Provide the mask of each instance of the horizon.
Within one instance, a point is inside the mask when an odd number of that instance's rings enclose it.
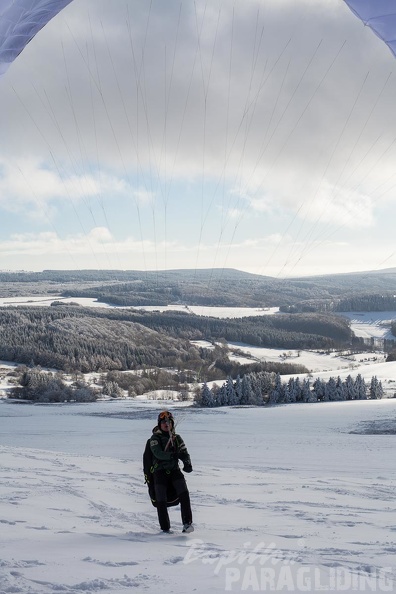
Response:
[[[265,278],[269,278],[279,280],[289,280],[305,278],[315,278],[325,276],[339,276],[373,274],[391,274],[396,273],[396,268],[387,268],[372,270],[351,271],[335,273],[329,272],[321,274],[299,275],[287,277],[273,277],[269,275],[255,273],[245,270],[229,267],[224,268],[181,268],[157,269],[134,269],[136,268],[123,269],[77,268],[79,269],[67,268],[46,268],[39,270],[29,270],[21,269],[17,270],[5,269],[0,269],[0,273],[9,274],[35,274],[53,272],[74,272],[78,273],[91,272],[103,273],[120,272],[126,273],[131,272],[146,274],[147,273],[154,273],[158,274],[162,273],[181,272],[223,272],[228,270]]]
[[[36,35],[0,79],[2,145],[0,149],[0,267],[13,270],[74,269],[138,270],[211,269],[233,268],[252,274],[284,279],[339,274],[355,274],[396,266],[393,224],[396,215],[393,201],[396,128],[393,119],[396,78],[391,74],[396,62],[386,45],[358,20],[343,1],[301,0],[297,8],[293,0],[237,2],[231,7],[218,0],[188,4],[170,0],[165,10],[160,0],[147,5],[136,0],[121,0],[109,8],[106,0],[73,0]]]

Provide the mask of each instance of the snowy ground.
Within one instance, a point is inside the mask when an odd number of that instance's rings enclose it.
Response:
[[[383,312],[366,312],[352,313],[348,312],[340,314],[350,319],[351,323],[351,327],[356,336],[364,338],[381,338],[389,340],[395,340],[395,338],[390,331],[390,325],[392,321],[396,319],[396,312],[392,311],[387,311]]]
[[[60,296],[29,296],[0,298],[0,307],[29,305],[41,307],[48,306],[55,301],[60,301],[65,304],[70,303],[77,303],[85,307],[115,308],[122,309],[141,309],[147,311],[181,311],[191,313],[202,316],[211,316],[221,318],[237,318],[249,316],[254,316],[271,315],[279,312],[279,307],[265,308],[223,307],[193,306],[178,304],[162,306],[142,306],[136,307],[124,306],[116,306],[98,301],[93,298],[67,298]]]
[[[396,399],[375,401],[289,405],[269,408],[198,410],[184,407],[174,411],[193,460],[194,472],[188,476],[196,529],[191,535],[181,535],[179,509],[170,509],[174,535],[163,535],[158,529],[155,510],[150,504],[142,478],[141,453],[161,405],[151,402],[115,402],[79,405],[32,406],[6,402],[0,403],[0,530],[0,592],[28,594],[102,592],[113,594],[128,592],[205,593],[257,591],[322,592],[396,592],[395,434],[372,434],[370,428],[395,428]]]
[[[377,352],[352,354],[345,352],[333,352],[327,353],[319,351],[276,349],[257,347],[240,343],[228,343],[230,348],[248,354],[254,359],[271,362],[280,362],[293,363],[299,365],[303,365],[308,368],[311,372],[334,371],[345,369],[353,369],[360,365],[372,364],[374,362],[383,362],[385,357],[384,352]],[[243,362],[248,361],[244,359]]]

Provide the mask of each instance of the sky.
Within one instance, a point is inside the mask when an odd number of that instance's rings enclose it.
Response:
[[[342,0],[167,0],[116,0],[73,0],[32,40],[0,80],[0,270],[86,269],[120,269],[233,268],[280,278],[396,267],[396,247],[394,242],[396,129],[394,98],[396,90],[395,59],[385,44],[356,18]]]

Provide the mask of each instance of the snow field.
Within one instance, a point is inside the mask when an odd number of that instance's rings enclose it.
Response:
[[[279,407],[196,410],[183,407],[178,428],[192,455],[194,472],[187,476],[192,502],[196,531],[189,535],[181,534],[180,509],[171,507],[170,514],[174,535],[160,534],[155,511],[148,498],[141,471],[141,455],[159,410],[153,403],[116,402],[87,405],[39,406],[0,403],[0,448],[1,470],[0,493],[0,591],[27,594],[98,592],[121,593],[129,591],[187,593],[259,591],[288,591],[346,591],[383,591],[396,584],[396,519],[394,509],[395,473],[394,469],[395,435],[365,435],[350,433],[366,421],[387,422],[395,416],[396,400],[288,405]],[[178,419],[178,407],[172,410]]]

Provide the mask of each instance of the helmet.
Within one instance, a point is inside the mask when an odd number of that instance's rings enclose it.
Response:
[[[160,427],[162,421],[166,420],[170,422],[172,429],[174,425],[174,419],[172,413],[169,411],[165,410],[161,412],[160,412],[158,416],[158,427]]]

